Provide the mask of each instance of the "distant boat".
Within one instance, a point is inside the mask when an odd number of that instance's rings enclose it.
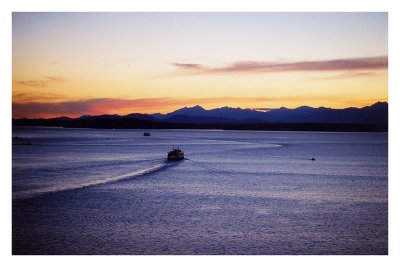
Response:
[[[174,161],[183,160],[184,158],[184,152],[178,148],[173,149],[172,151],[168,152],[168,154],[167,159],[170,161]]]
[[[314,152],[313,155],[311,159],[309,160],[315,161],[316,160],[315,157]]]
[[[151,136],[151,133],[147,132],[146,132],[142,135],[145,136]]]

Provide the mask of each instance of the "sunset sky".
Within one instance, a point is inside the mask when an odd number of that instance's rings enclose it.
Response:
[[[12,38],[12,48],[13,68],[12,73],[13,117],[44,118],[63,116],[77,117],[86,114],[166,113],[185,106],[200,105],[207,109],[225,106],[248,108],[294,108],[300,106],[343,108],[352,106],[361,107],[380,101],[388,101],[388,38],[387,13],[13,13]]]

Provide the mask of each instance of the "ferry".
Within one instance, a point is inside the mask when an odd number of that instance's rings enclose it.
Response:
[[[170,161],[174,161],[183,160],[184,158],[184,153],[181,149],[177,148],[174,148],[172,151],[168,152],[167,160],[168,159]]]

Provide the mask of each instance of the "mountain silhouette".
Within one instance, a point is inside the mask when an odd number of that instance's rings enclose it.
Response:
[[[257,111],[258,110],[225,107],[208,110],[206,110],[200,106],[186,107],[164,115],[158,114],[156,118],[163,121],[170,122],[217,122],[235,123],[239,122],[244,123],[249,122],[253,123],[258,122],[283,123],[387,123],[388,103],[384,102],[378,102],[373,105],[362,108],[333,109],[324,107],[314,108],[306,106],[302,106],[294,109],[281,108],[277,109],[272,109],[267,112]]]
[[[245,109],[228,107],[224,107],[208,110],[198,105],[191,107],[185,107],[166,114],[154,113],[156,114],[146,114],[134,113],[123,116],[115,114],[111,115],[84,115],[77,118],[60,117],[49,119],[13,119],[13,126],[21,125],[26,126],[38,125],[45,126],[79,127],[94,128],[197,128],[206,129],[210,128],[225,129],[278,130],[309,130],[354,131],[387,131],[388,119],[388,102],[377,102],[375,104],[361,108],[355,108],[335,109],[322,107],[316,108],[305,106],[292,109],[285,108],[271,109],[267,111],[260,111],[252,109]]]

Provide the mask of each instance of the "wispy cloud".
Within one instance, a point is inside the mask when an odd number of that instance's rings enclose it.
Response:
[[[319,78],[319,80],[323,80],[338,79],[357,78],[365,78],[378,76],[383,74],[382,73],[376,72],[356,72],[350,71],[348,72],[347,72],[336,75],[325,77]]]
[[[50,101],[61,101],[66,99],[66,96],[62,95],[63,94],[45,93],[38,92],[34,93],[19,93],[13,94],[12,99],[13,97],[13,102],[31,102]]]
[[[364,70],[387,69],[388,65],[388,59],[386,55],[381,57],[355,58],[318,61],[283,62],[246,61],[236,62],[220,67],[213,67],[192,63],[179,63],[175,62],[170,64],[178,70],[177,75],[211,74],[236,73],[265,73],[278,72],[301,71],[345,71]]]
[[[172,63],[170,64],[178,68],[194,70],[199,70],[206,69],[203,65],[199,64],[183,63]]]
[[[43,88],[48,86],[53,83],[57,83],[66,82],[66,81],[63,77],[57,76],[45,76],[40,79],[34,80],[29,80],[17,81],[19,84],[28,87],[34,87]]]
[[[171,105],[173,106],[175,101],[169,98],[134,99],[123,99],[101,98],[92,99],[56,102],[52,101],[14,101],[12,106],[13,110],[13,117],[16,118],[26,117],[31,118],[37,118],[41,117],[45,118],[61,116],[65,116],[76,117],[87,114],[88,115],[92,115],[116,113],[125,114],[133,112]],[[32,100],[34,100],[36,96],[31,96]],[[26,100],[30,97],[24,96]]]

